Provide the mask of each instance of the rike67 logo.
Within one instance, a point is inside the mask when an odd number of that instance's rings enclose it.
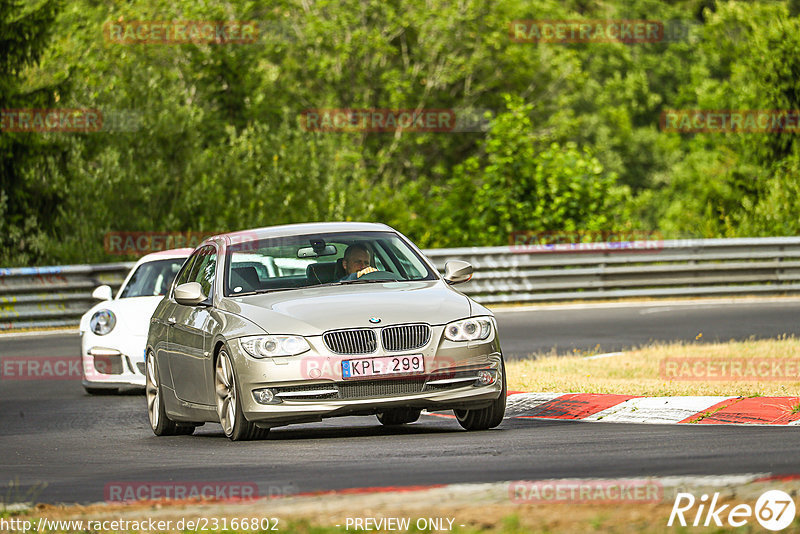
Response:
[[[726,524],[732,527],[742,527],[754,518],[764,529],[772,531],[779,531],[789,526],[795,518],[796,508],[793,498],[788,494],[780,490],[770,490],[763,493],[752,508],[749,504],[719,504],[720,493],[714,493],[709,500],[709,494],[703,494],[698,500],[691,493],[678,493],[668,521],[667,526],[679,525],[684,527],[688,525],[696,527],[701,526],[705,527],[712,526],[722,527]]]

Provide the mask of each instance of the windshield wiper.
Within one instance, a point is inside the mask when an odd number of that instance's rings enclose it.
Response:
[[[256,294],[260,294],[285,291],[298,289],[302,289],[307,286],[303,286],[299,287],[295,287],[273,288],[256,290],[254,293]]]
[[[259,294],[263,294],[267,293],[284,291],[296,289],[302,289],[302,287],[298,288],[299,287],[288,287],[284,288],[276,288],[255,290],[247,292],[232,294],[231,297],[250,296]]]
[[[400,280],[382,279],[355,279],[353,280],[345,280],[334,283],[336,285],[345,285],[363,283],[377,283],[396,282]]]

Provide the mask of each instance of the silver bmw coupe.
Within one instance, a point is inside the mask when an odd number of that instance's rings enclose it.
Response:
[[[423,411],[454,410],[457,421],[467,430],[484,430],[500,425],[505,411],[506,377],[494,314],[451,286],[471,279],[473,269],[466,261],[447,261],[444,277],[406,237],[386,225],[369,223],[315,223],[270,227],[215,236],[204,241],[189,257],[151,318],[146,349],[146,391],[149,419],[155,435],[189,434],[206,422],[218,422],[231,440],[263,439],[272,427],[349,415],[375,415],[384,426],[415,422]]]

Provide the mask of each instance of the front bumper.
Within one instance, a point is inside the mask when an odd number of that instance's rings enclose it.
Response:
[[[244,415],[250,421],[266,426],[318,421],[327,417],[373,414],[396,408],[406,408],[436,410],[481,408],[490,405],[502,392],[503,376],[502,355],[496,335],[482,342],[456,343],[443,339],[440,328],[434,328],[431,342],[424,348],[409,353],[421,354],[425,361],[425,374],[417,375],[373,377],[359,380],[343,379],[341,375],[342,361],[362,357],[331,354],[319,338],[308,338],[312,351],[292,357],[256,359],[245,353],[235,340],[230,347],[239,381],[239,396]],[[268,388],[274,397],[270,402],[259,397],[256,392]],[[487,384],[479,379],[480,371],[491,374],[494,380]],[[390,355],[380,351],[368,357],[377,357]]]
[[[283,401],[279,404],[263,405],[255,401],[252,395],[245,395],[242,400],[245,416],[248,420],[270,426],[294,423],[319,421],[324,418],[351,415],[365,415],[376,414],[393,408],[408,408],[433,410],[474,409],[486,407],[501,394],[501,383],[497,380],[493,385],[478,387],[464,386],[444,391],[426,391],[412,394],[359,399],[299,400]]]
[[[144,349],[146,344],[146,338],[141,336],[97,336],[90,332],[83,332],[81,342],[82,386],[96,388],[145,387]]]

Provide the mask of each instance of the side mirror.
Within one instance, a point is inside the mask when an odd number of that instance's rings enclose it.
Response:
[[[199,304],[206,300],[207,297],[202,293],[202,289],[200,283],[196,282],[187,282],[176,287],[174,291],[174,298],[178,304],[189,306],[194,306]]]
[[[459,260],[451,260],[446,262],[445,267],[445,273],[444,278],[447,283],[451,285],[469,281],[472,277],[474,269],[470,263]]]
[[[92,298],[104,301],[112,300],[113,296],[111,287],[107,285],[102,285],[95,288],[92,293]]]

